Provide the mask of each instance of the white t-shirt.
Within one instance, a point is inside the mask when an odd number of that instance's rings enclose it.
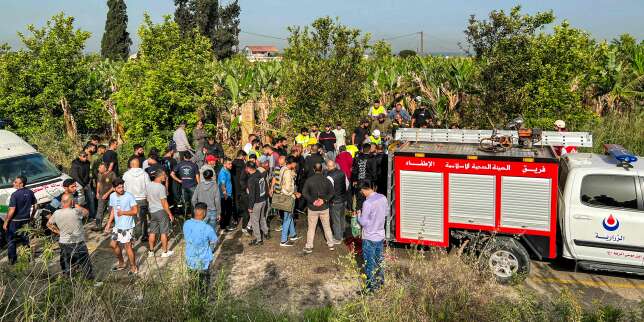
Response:
[[[246,152],[247,155],[251,153],[250,152],[252,148],[252,144],[250,143],[246,143],[243,148],[243,151]]]
[[[336,148],[338,148],[341,146],[346,145],[346,133],[345,129],[339,129],[341,130],[335,129],[332,131],[335,135],[336,139]]]

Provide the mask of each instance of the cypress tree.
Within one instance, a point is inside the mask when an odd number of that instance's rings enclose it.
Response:
[[[187,35],[191,34],[196,28],[200,33],[210,39],[213,51],[218,59],[224,59],[233,55],[238,45],[239,25],[239,15],[241,10],[237,0],[235,0],[225,6],[220,6],[218,0],[175,0],[175,21],[180,27],[182,34]]]
[[[215,53],[219,59],[222,59],[230,57],[235,54],[239,42],[238,38],[240,30],[239,25],[240,21],[239,16],[241,10],[237,0],[235,0],[226,6],[220,8],[219,15],[219,23],[216,32],[213,47]]]
[[[191,8],[192,1],[188,0],[174,0],[176,8],[174,15],[174,21],[178,24],[183,36],[190,34],[194,27],[193,14]]]
[[[129,48],[132,43],[127,28],[128,21],[127,8],[124,0],[107,0],[108,10],[105,26],[105,30],[101,42],[101,53],[102,57],[117,60],[123,60],[128,58],[129,54]]]

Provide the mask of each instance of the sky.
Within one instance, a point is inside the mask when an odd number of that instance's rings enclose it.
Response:
[[[509,9],[518,4],[522,5],[524,13],[532,13],[553,9],[558,23],[566,19],[574,26],[585,30],[598,40],[611,39],[623,33],[629,33],[640,40],[644,39],[644,0],[551,0],[529,1],[453,0],[286,0],[239,0],[241,8],[241,22],[240,47],[247,45],[274,45],[281,49],[287,45],[285,40],[258,36],[254,34],[283,38],[288,37],[287,26],[310,24],[315,18],[323,16],[338,17],[342,23],[369,32],[374,40],[395,37],[423,31],[425,52],[457,52],[464,39],[463,31],[471,14],[483,19],[492,10]],[[77,27],[92,33],[86,49],[91,52],[100,51],[100,40],[103,32],[107,8],[105,0],[0,0],[0,43],[7,43],[14,47],[20,47],[17,31],[25,31],[28,24],[42,26],[47,19],[61,11],[76,18],[75,23]],[[163,20],[163,16],[174,13],[173,0],[126,0],[129,18],[128,28],[134,43],[131,52],[137,52],[139,41],[136,31],[143,19],[144,12],[148,12],[156,23]],[[419,36],[416,34],[389,40],[395,52],[404,49],[418,50]],[[230,0],[219,0],[224,4]]]

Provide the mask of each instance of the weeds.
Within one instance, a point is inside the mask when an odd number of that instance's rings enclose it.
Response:
[[[296,313],[274,312],[264,308],[260,298],[238,298],[229,292],[229,272],[223,269],[215,274],[208,295],[199,294],[195,279],[184,266],[161,270],[153,269],[150,274],[137,279],[119,278],[109,275],[101,287],[94,287],[92,282],[74,278],[68,279],[48,273],[48,265],[54,265],[53,246],[52,242],[41,242],[43,250],[35,260],[27,247],[20,250],[20,266],[8,267],[0,265],[0,321],[35,321],[54,320],[77,321],[109,321],[120,320],[131,321],[329,321],[573,321],[577,322],[644,321],[644,302],[629,309],[598,303],[587,310],[583,308],[576,293],[566,290],[551,300],[520,285],[512,286],[499,285],[487,270],[480,270],[476,256],[455,252],[451,255],[440,249],[409,248],[405,250],[386,248],[386,274],[384,287],[372,294],[358,294],[338,305],[307,309]],[[360,285],[364,283],[359,257],[351,253],[338,259],[344,274]]]

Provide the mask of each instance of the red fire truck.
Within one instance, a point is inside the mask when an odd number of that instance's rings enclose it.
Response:
[[[488,138],[501,135],[513,142],[521,139],[517,131],[417,129],[401,129],[396,132],[396,142],[389,150],[388,196],[391,206],[387,230],[389,240],[400,243],[445,247],[466,241],[476,241],[481,262],[489,267],[499,281],[505,282],[517,277],[526,276],[530,269],[530,259],[546,260],[561,256],[577,260],[582,267],[593,269],[644,272],[644,237],[640,237],[636,228],[626,236],[627,228],[622,228],[622,234],[617,236],[609,229],[601,229],[603,225],[614,225],[617,217],[624,222],[635,216],[643,217],[642,189],[644,172],[641,166],[633,166],[609,156],[581,153],[560,159],[552,148],[558,146],[592,147],[592,134],[582,132],[542,132],[534,145],[522,148],[513,143],[498,151],[488,152],[479,145]],[[614,181],[631,183],[632,191],[607,198],[601,184]],[[644,229],[644,219],[636,219],[639,230]],[[640,260],[624,260],[629,256],[635,256]],[[623,252],[621,258],[615,252]]]

